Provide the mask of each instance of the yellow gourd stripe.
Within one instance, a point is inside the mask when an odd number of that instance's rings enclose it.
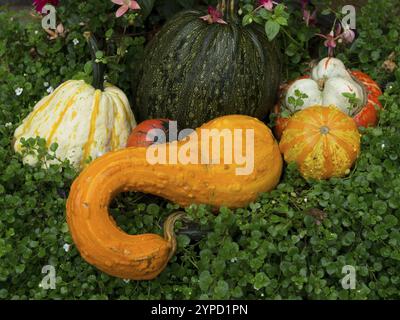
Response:
[[[306,128],[314,129],[319,130],[320,128],[320,124],[319,126],[310,122],[308,122],[307,123],[303,120],[292,118],[290,122],[290,129],[294,129],[303,130]],[[308,119],[306,120],[308,121]]]
[[[347,128],[349,128],[348,123],[348,119],[344,118],[343,117],[340,113],[337,113],[333,115],[332,114],[331,123],[335,125],[335,130],[337,130],[336,124],[342,123],[343,124],[347,124]]]
[[[316,134],[316,135],[309,138],[304,145],[304,148],[302,152],[297,157],[296,161],[299,163],[303,163],[303,162],[308,155],[312,152],[315,146],[318,142],[318,140],[322,137],[318,134]]]
[[[72,106],[75,101],[77,96],[88,86],[85,83],[79,87],[78,88],[76,92],[71,96],[66,104],[65,108],[62,111],[60,115],[55,123],[52,127],[50,131],[50,133],[47,139],[47,146],[51,145],[53,137],[60,124],[69,108]]]
[[[116,129],[116,125],[114,124],[116,117],[117,107],[115,101],[112,99],[110,97],[110,100],[112,100],[113,114],[113,118],[112,135],[111,140],[112,146],[112,150],[116,150],[119,146],[117,143],[116,138],[117,138]]]
[[[95,133],[96,127],[96,122],[99,111],[99,107],[101,95],[103,93],[99,90],[96,90],[95,93],[94,98],[94,102],[90,123],[89,133],[87,142],[85,143],[83,151],[82,164],[83,165],[90,155],[91,146],[94,140]]]
[[[332,124],[330,123],[335,124],[335,121],[334,123],[333,118],[337,117],[339,115],[335,114],[332,114],[328,108],[325,108],[322,113],[323,123],[325,125]],[[331,119],[329,118],[332,118],[332,122],[330,122]]]
[[[334,170],[334,168],[332,158],[332,154],[331,154],[329,137],[328,135],[324,135],[323,138],[323,153],[325,162],[325,166],[326,170],[325,172],[326,176],[331,176]]]
[[[43,104],[31,113],[27,120],[25,125],[24,125],[23,129],[20,134],[16,138],[18,139],[24,135],[29,127],[31,126],[31,123],[36,115],[41,112],[46,108],[47,108],[52,101],[60,90],[70,83],[70,81],[67,81],[58,87],[47,99]]]
[[[124,113],[125,119],[127,119],[127,121],[128,121],[130,125],[132,125],[133,119],[132,120],[132,115],[131,113],[127,111],[127,107],[118,95],[115,94],[114,96],[117,98],[121,105]]]
[[[332,137],[338,145],[339,145],[345,150],[348,155],[349,160],[350,159],[353,158],[356,152],[352,146],[346,141],[338,136],[337,134],[333,133],[331,135]]]
[[[307,125],[314,126],[320,128],[321,126],[321,119],[320,114],[314,114],[308,115],[308,113],[304,114],[301,114],[296,117],[296,120],[303,122]]]
[[[282,152],[286,152],[288,150],[292,148],[298,144],[304,141],[305,137],[306,139],[308,135],[309,137],[309,132],[304,132],[299,135],[295,136],[293,136],[293,139],[288,141],[285,141],[285,143],[282,143],[280,147],[282,151]],[[292,130],[292,127],[289,129]]]

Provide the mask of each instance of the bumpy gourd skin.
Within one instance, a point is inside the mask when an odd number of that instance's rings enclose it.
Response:
[[[360,152],[360,135],[355,121],[350,117],[334,106],[314,106],[298,112],[289,120],[279,145],[286,162],[297,162],[300,172],[305,178],[322,179],[328,179],[334,177],[342,177],[346,175],[356,160]]]
[[[129,235],[120,230],[108,213],[108,205],[119,192],[136,191],[157,195],[184,206],[194,203],[211,205],[216,207],[225,206],[233,208],[245,206],[256,199],[259,193],[270,191],[278,184],[282,169],[282,160],[278,146],[269,128],[257,119],[246,116],[235,115],[218,118],[204,125],[201,129],[254,129],[254,171],[249,175],[236,175],[235,169],[243,165],[205,164],[149,164],[146,158],[146,148],[131,148],[109,153],[96,160],[85,169],[73,184],[67,203],[67,221],[74,241],[83,258],[101,270],[111,275],[128,279],[140,280],[153,279],[163,270],[168,262],[171,246],[164,238],[153,234]],[[177,142],[178,151],[188,142]],[[243,132],[243,147],[247,141]],[[171,148],[171,142],[167,146],[168,153]],[[224,153],[220,151],[220,156],[223,157]],[[199,128],[197,132],[200,137]]]

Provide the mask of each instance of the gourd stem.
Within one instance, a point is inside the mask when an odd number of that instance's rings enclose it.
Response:
[[[238,6],[239,0],[219,0],[218,6],[218,10],[220,10],[224,15],[225,20],[229,22],[234,22],[238,20]]]
[[[92,85],[96,90],[100,90],[103,91],[104,89],[104,81],[105,65],[102,63],[97,62],[96,53],[99,49],[98,43],[96,39],[92,33],[90,32],[85,32],[84,35],[88,42],[89,48],[89,49],[91,53],[93,64],[93,80]]]
[[[178,211],[169,216],[166,220],[164,224],[164,237],[166,241],[170,244],[171,250],[168,259],[169,260],[174,256],[176,252],[177,246],[176,236],[174,231],[175,223],[178,221],[183,219],[186,215],[186,213],[182,211]]]

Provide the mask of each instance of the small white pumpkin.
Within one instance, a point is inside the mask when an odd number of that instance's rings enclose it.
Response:
[[[312,70],[311,74],[311,78],[297,80],[291,84],[287,91],[285,98],[285,107],[291,112],[302,110],[315,105],[320,105],[325,106],[334,105],[350,116],[359,110],[365,103],[366,95],[363,86],[354,79],[345,67],[341,60],[334,58],[325,58],[318,63]],[[304,103],[302,106],[297,106],[291,101],[290,97],[296,97],[296,91],[306,94],[307,98],[302,99]],[[354,94],[358,102],[355,106],[349,99],[342,95],[345,93]]]
[[[95,76],[94,86],[88,84],[81,80],[70,80],[60,85],[55,91],[38,102],[30,114],[16,130],[14,136],[14,151],[22,153],[21,138],[40,137],[45,138],[48,146],[54,143],[58,144],[56,155],[60,160],[68,159],[77,170],[81,170],[85,165],[88,159],[94,159],[107,152],[120,149],[125,147],[131,130],[137,125],[126,95],[118,88],[107,83],[103,90],[103,72],[99,70],[95,63]],[[27,154],[24,158],[24,163],[34,165],[37,161],[36,157]],[[93,50],[97,49],[96,45]]]
[[[344,64],[341,60],[332,57],[328,57],[321,60],[312,70],[312,78],[316,81],[323,79],[331,78],[336,77],[351,79],[351,77]]]

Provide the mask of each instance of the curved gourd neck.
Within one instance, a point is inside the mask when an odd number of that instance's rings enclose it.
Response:
[[[224,17],[224,19],[228,22],[236,22],[238,19],[238,14],[239,0],[219,0],[218,5],[218,10],[219,10],[223,13]]]

